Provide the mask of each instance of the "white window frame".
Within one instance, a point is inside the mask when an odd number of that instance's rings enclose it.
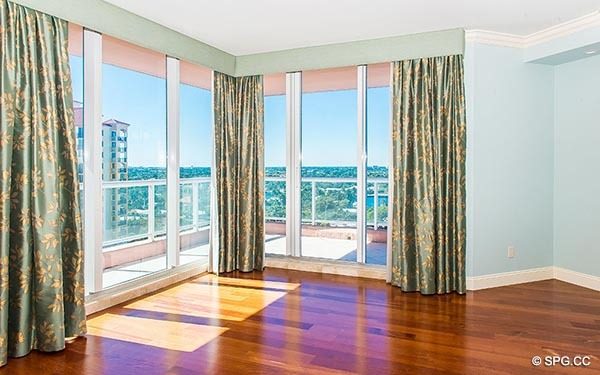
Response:
[[[301,137],[302,72],[286,73],[286,138],[287,142],[286,157],[286,254],[292,256],[297,257],[301,257],[301,188],[301,152],[302,148]]]
[[[120,290],[130,285],[139,285],[144,279],[151,280],[173,268],[180,268],[180,206],[180,179],[179,175],[180,159],[180,61],[176,58],[165,55],[166,72],[167,148],[167,202],[166,269],[127,281],[108,288],[103,288],[104,259],[103,254],[103,220],[104,208],[103,201],[102,118],[102,71],[103,67],[102,44],[102,34],[84,28],[83,35],[84,124],[83,155],[84,181],[83,202],[84,206],[83,227],[84,265],[86,296],[106,290]],[[209,271],[219,259],[213,252],[218,248],[216,230],[215,169],[213,152],[211,171],[211,229],[209,237]],[[214,116],[211,102],[212,136],[214,145]],[[155,200],[149,196],[149,209],[154,209],[150,204]],[[185,269],[189,268],[187,263]]]
[[[301,247],[302,243],[301,197],[302,137],[302,72],[286,73],[286,217],[286,256],[302,257]],[[357,236],[357,256],[356,263],[367,264],[367,218],[366,199],[368,184],[367,174],[368,160],[367,138],[368,130],[367,102],[368,92],[368,65],[360,65],[356,67],[357,81],[357,220],[356,224]],[[390,147],[389,155],[388,180],[388,202],[391,202],[393,185],[391,166],[392,148]],[[389,271],[391,256],[391,230],[388,219],[386,254],[387,261],[385,266]],[[391,218],[391,204],[388,204],[388,218]],[[391,126],[392,118],[390,114],[390,138],[392,133]],[[391,82],[392,67],[390,62],[390,82]]]
[[[84,139],[83,143],[84,165],[84,241],[84,266],[86,295],[102,291],[103,275],[103,254],[102,250],[103,238],[103,203],[102,180],[102,47],[102,35],[87,29],[83,29],[83,56],[84,72],[83,76],[84,92],[83,104],[84,120]]]
[[[357,263],[366,263],[367,226],[366,211],[367,175],[367,161],[368,156],[367,143],[367,65],[361,65],[357,67],[357,237]]]
[[[167,252],[166,256],[167,260],[167,269],[175,267],[180,264],[180,181],[179,173],[180,161],[180,60],[166,55],[166,63],[167,125],[167,222]]]

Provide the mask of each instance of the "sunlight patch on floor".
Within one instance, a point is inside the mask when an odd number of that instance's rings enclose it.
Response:
[[[195,280],[195,281],[211,283],[218,285],[236,286],[254,288],[259,288],[276,289],[290,291],[297,289],[301,284],[274,281],[250,279],[245,279],[222,277],[210,274],[210,275],[203,276]]]
[[[87,321],[88,335],[114,339],[172,350],[191,352],[196,350],[228,330],[227,328],[212,326],[192,324],[127,316],[106,313]]]
[[[242,321],[263,309],[283,296],[289,291],[296,288],[300,285],[278,282],[229,278],[223,278],[212,275],[206,275],[187,283],[179,285],[164,291],[126,305],[125,308],[206,318],[234,321]]]

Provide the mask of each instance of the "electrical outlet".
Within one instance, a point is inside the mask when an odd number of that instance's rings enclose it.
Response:
[[[508,246],[508,252],[507,254],[508,258],[514,258],[516,254],[515,247],[511,245],[512,246]]]

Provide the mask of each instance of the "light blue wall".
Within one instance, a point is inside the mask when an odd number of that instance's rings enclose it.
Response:
[[[466,47],[465,63],[468,133],[467,183],[468,207],[467,270],[468,276],[475,276],[549,266],[553,265],[553,104],[554,98],[553,67],[549,66],[523,63],[522,50],[505,47],[468,43]],[[516,258],[507,258],[507,249],[510,244],[516,247]]]
[[[555,139],[554,216],[555,220],[554,231],[554,257],[556,266],[600,277],[600,56],[595,56],[555,67]]]

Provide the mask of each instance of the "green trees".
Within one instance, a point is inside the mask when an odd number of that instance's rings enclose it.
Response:
[[[357,217],[357,192],[356,175],[357,171],[355,167],[302,167],[301,200],[301,214],[303,223],[312,223],[313,188],[315,193],[315,206],[314,219],[316,225],[328,225],[332,222],[355,224]],[[112,208],[118,218],[113,228],[107,228],[105,239],[116,239],[148,233],[148,193],[150,189],[146,186],[125,188],[117,188],[118,203]],[[210,182],[193,183],[181,181],[180,225],[184,227],[193,224],[193,203],[198,204],[198,223],[200,227],[210,225]],[[265,181],[265,208],[266,218],[270,220],[278,219],[284,221],[286,217],[286,167],[268,167],[265,174],[266,178],[278,178],[274,180]],[[386,180],[388,173],[387,167],[368,167],[367,173],[368,177],[366,207],[367,224],[373,225],[375,217],[375,178],[384,180],[377,183],[378,195],[377,221],[380,226],[387,221],[387,200],[388,188]],[[154,232],[163,234],[166,229],[166,185],[154,185]],[[165,168],[139,167],[131,167],[128,171],[129,180],[164,180],[166,176]],[[180,174],[183,179],[210,176],[210,167],[181,167]],[[197,202],[193,202],[193,187],[197,188]],[[341,181],[322,181],[333,178]]]
[[[302,167],[301,200],[301,213],[303,222],[312,222],[313,218],[312,206],[313,188],[315,192],[315,209],[314,216],[315,224],[325,221],[350,222],[356,222],[357,194],[357,185],[355,181],[318,181],[319,178],[355,179],[357,170],[355,167]],[[265,181],[265,207],[266,217],[270,219],[278,218],[285,219],[286,195],[286,182],[278,181]],[[379,204],[377,215],[378,223],[383,223],[387,218],[387,183],[378,183]],[[367,199],[367,222],[373,222],[374,216],[374,184],[369,183],[367,193],[372,199]],[[369,178],[387,178],[387,167],[368,167],[367,174]],[[265,177],[285,178],[285,167],[267,167]],[[316,177],[316,181],[310,180]]]

